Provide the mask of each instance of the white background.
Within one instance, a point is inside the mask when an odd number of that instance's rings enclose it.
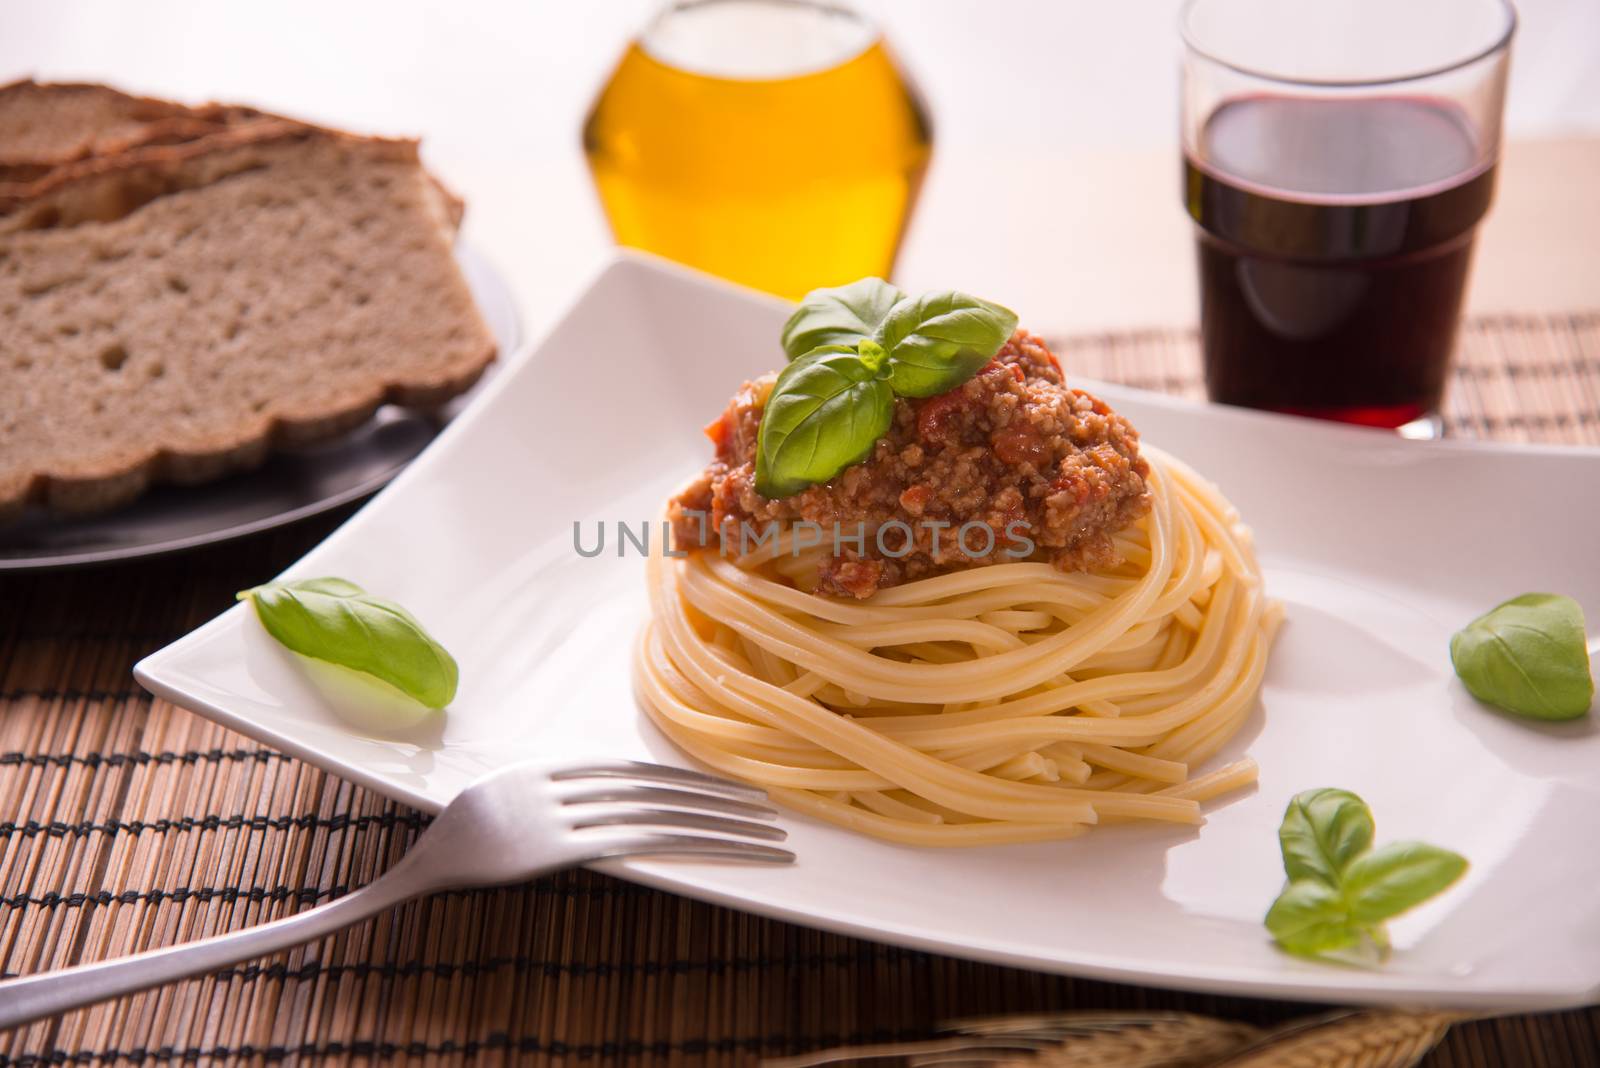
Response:
[[[587,106],[629,37],[658,5],[654,0],[417,3],[326,0],[263,4],[94,0],[10,0],[0,7],[0,82],[23,76],[106,80],[129,90],[190,100],[236,100],[364,132],[421,135],[430,165],[469,201],[468,235],[511,275],[533,328],[546,323],[604,258],[610,242],[579,151],[579,129]],[[1062,330],[1192,321],[1194,311],[1187,224],[1178,200],[1176,0],[866,0],[859,5],[878,19],[928,100],[936,125],[935,161],[901,261],[900,280],[911,286],[962,286],[1012,303],[1036,329]],[[1512,147],[1479,264],[1473,301],[1477,309],[1600,306],[1600,270],[1593,269],[1600,224],[1600,140],[1547,140],[1600,134],[1600,0],[1523,0],[1508,115]]]

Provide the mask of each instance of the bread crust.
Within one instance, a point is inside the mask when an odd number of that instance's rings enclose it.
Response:
[[[265,119],[292,121],[249,106],[215,103],[191,107],[171,101],[135,96],[103,85],[86,83],[39,83],[27,78],[0,86],[0,191],[44,178],[56,169],[96,157],[138,150],[142,147],[186,142],[217,133],[227,128]],[[94,102],[105,125],[61,123],[61,116],[51,114],[52,107],[72,102]],[[29,143],[28,134],[42,127],[54,132],[59,143],[52,149]]]

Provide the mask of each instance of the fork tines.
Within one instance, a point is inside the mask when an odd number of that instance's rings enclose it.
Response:
[[[778,814],[757,788],[686,769],[629,761],[616,761],[563,769],[551,774],[551,780],[569,785],[559,796],[560,804],[569,811],[572,831],[616,838],[607,848],[607,855],[684,854],[777,862],[793,861],[793,853],[763,843],[786,840],[787,833],[773,822]]]
[[[645,780],[707,789],[734,796],[764,799],[766,793],[757,787],[689,769],[638,761],[616,760],[563,769],[550,775],[554,781],[597,778],[616,778],[636,781]]]

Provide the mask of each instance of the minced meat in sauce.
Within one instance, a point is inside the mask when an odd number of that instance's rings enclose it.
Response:
[[[832,549],[837,523],[839,553],[827,552],[818,579],[820,592],[865,598],[880,589],[936,573],[1017,559],[1024,545],[1015,538],[1023,533],[1037,547],[1030,558],[1045,559],[1064,571],[1106,568],[1120,562],[1110,536],[1149,512],[1148,465],[1138,452],[1138,434],[1128,422],[1090,394],[1066,387],[1059,363],[1037,337],[1019,330],[975,377],[953,391],[925,399],[896,398],[893,423],[867,459],[791,497],[771,501],[755,491],[755,457],[760,416],[776,375],[746,383],[707,430],[717,454],[702,474],[669,503],[674,547],[714,547],[724,531],[730,555],[738,554],[741,522],[757,529],[809,520],[823,530],[822,543]],[[990,527],[994,538],[957,537],[960,527],[977,521]],[[911,529],[909,552],[903,526],[885,527],[882,553],[873,532],[897,520]],[[849,538],[863,528],[868,536],[859,543]]]

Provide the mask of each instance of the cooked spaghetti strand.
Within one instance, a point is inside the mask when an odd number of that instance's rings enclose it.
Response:
[[[1148,445],[1150,514],[1116,536],[1122,563],[1100,574],[1068,573],[1036,561],[991,564],[908,582],[855,602],[813,594],[816,552],[794,553],[787,535],[771,539],[744,557],[724,559],[709,551],[648,562],[653,618],[638,644],[634,680],[646,712],[673,743],[723,773],[760,785],[782,804],[859,831],[906,843],[955,846],[1058,839],[1078,835],[1101,820],[1201,821],[1200,803],[1254,782],[1256,765],[1247,759],[1196,773],[1246,722],[1255,704],[1281,608],[1266,598],[1247,529],[1214,485]]]

